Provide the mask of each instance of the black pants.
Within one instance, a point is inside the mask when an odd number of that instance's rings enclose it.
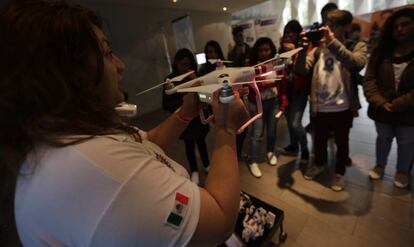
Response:
[[[345,174],[345,167],[350,160],[349,157],[349,133],[352,126],[353,118],[353,113],[349,110],[338,112],[317,112],[316,116],[311,118],[314,135],[315,165],[320,166],[324,165],[327,161],[327,142],[329,138],[330,132],[334,132],[335,142],[337,147],[336,158],[336,173],[343,175]]]
[[[197,163],[196,158],[195,151],[195,146],[197,143],[198,150],[204,167],[208,167],[209,163],[209,161],[207,149],[204,137],[199,139],[195,140],[184,140],[187,159],[189,163],[191,172],[198,171]]]

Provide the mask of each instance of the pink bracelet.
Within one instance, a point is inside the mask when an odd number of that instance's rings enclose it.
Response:
[[[188,123],[194,118],[186,115],[185,115],[181,112],[181,108],[180,108],[176,111],[174,112],[176,113],[174,113],[177,118],[181,121],[187,123]]]

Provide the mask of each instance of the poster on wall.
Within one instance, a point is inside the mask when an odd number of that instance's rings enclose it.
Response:
[[[176,50],[183,49],[181,48],[186,48],[193,52],[193,53],[196,51],[193,33],[192,24],[190,16],[187,15],[176,19],[172,21],[173,32],[175,37],[176,45]]]
[[[279,18],[275,16],[276,17],[271,17],[259,19],[253,19],[244,21],[240,21],[236,22],[232,25],[232,29],[238,26],[242,27],[244,31],[243,30],[245,41],[248,45],[252,47],[257,39],[261,37],[267,37],[271,38],[273,42],[277,45],[281,37],[281,33],[279,31]]]
[[[273,17],[269,18],[261,19],[256,20],[255,24],[256,38],[265,37],[271,38],[274,44],[277,45],[281,37],[281,35],[279,31],[278,30],[278,17]]]

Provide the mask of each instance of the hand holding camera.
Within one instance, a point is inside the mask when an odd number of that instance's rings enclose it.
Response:
[[[310,42],[311,42],[313,46],[317,46],[321,44],[321,43],[326,44],[330,42],[331,42],[334,37],[333,33],[328,26],[321,26],[318,22],[314,22],[316,23],[313,23],[309,30],[307,32],[303,32],[302,37],[303,35],[303,43]]]

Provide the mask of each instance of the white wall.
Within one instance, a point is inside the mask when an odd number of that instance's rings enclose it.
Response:
[[[175,10],[167,9],[150,9],[131,5],[115,4],[103,4],[86,0],[82,1],[71,1],[81,4],[99,12],[107,20],[109,29],[107,32],[113,49],[126,64],[123,83],[124,89],[129,95],[129,102],[138,105],[140,115],[161,108],[161,97],[162,93],[161,88],[139,96],[133,96],[138,92],[153,86],[158,83],[162,82],[169,73],[169,69],[162,36],[164,32],[172,60],[176,51],[175,46],[175,41],[172,29],[171,21],[184,15],[189,14],[192,21],[194,37],[197,52],[203,51],[205,43],[209,40],[214,39],[220,43],[225,54],[227,54],[227,46],[229,42],[229,34],[230,14],[225,14],[208,12]]]

